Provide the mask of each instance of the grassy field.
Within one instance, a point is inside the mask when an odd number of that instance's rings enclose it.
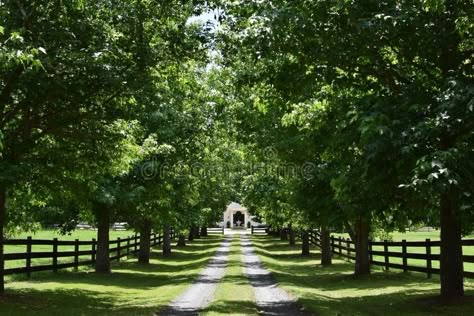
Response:
[[[434,241],[440,240],[440,230],[434,230],[429,232],[407,232],[405,233],[395,232],[391,234],[393,241],[400,241],[404,240],[411,241],[424,241],[427,239]],[[426,267],[426,261],[417,259],[408,259],[408,265]],[[407,253],[415,253],[426,254],[426,249],[422,247],[407,247]],[[463,255],[474,255],[474,247],[470,246],[463,246]],[[474,263],[464,263],[464,271],[474,272]],[[389,251],[398,252],[402,252],[402,247],[389,246]],[[393,263],[402,264],[402,258],[395,258],[391,257],[389,262]],[[440,254],[440,247],[431,247],[431,254]],[[384,250],[383,246],[374,246],[373,251],[382,251]],[[432,268],[439,268],[439,261],[432,261]],[[349,234],[333,234],[337,237],[349,238]],[[380,261],[384,262],[384,257],[380,256],[374,256],[374,260]],[[474,239],[474,235],[464,237],[466,239]]]
[[[91,230],[77,230],[68,235],[60,235],[57,230],[41,230],[35,233],[24,233],[18,236],[15,236],[14,239],[25,239],[30,236],[34,239],[44,239],[51,240],[55,238],[59,240],[73,240],[78,239],[82,241],[90,241],[94,238],[97,238],[97,231]],[[110,241],[119,238],[117,237],[124,238],[135,235],[133,231],[114,231],[110,230]],[[5,248],[5,253],[19,253],[26,252],[26,245],[7,245]],[[32,245],[32,252],[52,252],[53,246],[51,245]],[[5,262],[5,268],[24,267],[25,265],[25,260],[14,260]],[[51,264],[53,259],[47,258],[41,258],[39,259],[32,259],[32,266],[47,264]],[[74,246],[58,246],[58,251],[74,251]],[[58,258],[58,263],[67,263],[73,261],[73,257]],[[91,246],[87,245],[81,245],[79,250],[91,250]],[[80,260],[86,260],[90,259],[90,256],[80,256]]]
[[[153,315],[180,293],[191,283],[213,255],[222,240],[222,236],[213,236],[205,239],[199,239],[182,248],[173,248],[173,255],[168,258],[161,257],[160,249],[153,250],[151,263],[147,265],[138,265],[135,258],[131,258],[113,266],[113,273],[109,275],[98,275],[89,270],[83,270],[77,273],[65,271],[54,274],[49,272],[32,274],[32,278],[28,280],[23,276],[15,276],[7,282],[7,295],[0,298],[0,315],[7,315],[97,315]]]
[[[396,272],[383,272],[378,268],[369,277],[355,278],[352,274],[354,265],[345,261],[336,259],[331,267],[320,267],[320,254],[316,249],[312,249],[312,256],[305,258],[300,256],[300,246],[289,247],[287,243],[272,238],[256,236],[253,238],[257,252],[266,267],[271,271],[281,286],[296,296],[304,306],[322,316],[349,315],[380,315],[389,316],[408,315],[419,316],[472,315],[474,310],[474,300],[457,306],[439,306],[434,304],[436,296],[439,292],[439,280],[436,276],[429,280],[423,274]],[[474,295],[474,281],[469,279],[466,283],[466,294]]]
[[[225,276],[217,286],[215,298],[209,307],[204,310],[203,315],[207,316],[228,315],[257,315],[257,309],[254,298],[253,290],[248,279],[244,276],[241,255],[242,255],[239,235],[236,235],[232,241],[231,245],[228,265],[225,271]]]

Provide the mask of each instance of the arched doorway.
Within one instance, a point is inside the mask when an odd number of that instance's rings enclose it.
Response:
[[[245,227],[245,215],[240,211],[238,211],[233,214],[233,227]]]

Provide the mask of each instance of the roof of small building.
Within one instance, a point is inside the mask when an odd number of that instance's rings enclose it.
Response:
[[[240,204],[235,202],[232,202],[228,205],[227,210],[247,210],[247,208],[246,208]]]

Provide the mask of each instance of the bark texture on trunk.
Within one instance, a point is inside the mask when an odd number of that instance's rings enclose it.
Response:
[[[327,226],[323,225],[320,229],[321,229],[321,265],[326,266],[333,264],[332,263],[332,252],[330,238],[330,232]]]
[[[280,240],[283,241],[287,241],[288,239],[288,237],[286,229],[282,228],[281,230],[280,228]]]
[[[200,234],[200,230],[198,226],[194,226],[193,229],[193,234],[195,239],[199,239],[201,237]]]
[[[203,226],[202,228],[201,226],[201,230],[200,234],[202,237],[206,237],[208,236],[207,227],[208,226]]]
[[[289,224],[288,227],[289,244],[291,246],[295,246],[296,244],[296,239],[295,232],[291,224]]]
[[[309,238],[309,234],[307,230],[303,230],[301,238],[302,238],[302,256],[309,256],[310,254],[310,247]]]
[[[97,233],[97,249],[95,269],[96,273],[110,273],[111,271],[110,259],[109,242],[109,236],[110,218],[111,212],[109,206],[102,205],[97,208],[96,214],[98,222]]]
[[[442,194],[440,202],[441,210],[440,219],[441,217],[441,236],[440,259],[441,298],[445,300],[450,300],[464,295],[463,279],[462,236],[461,226],[459,218],[459,206],[455,192],[447,192]]]
[[[451,300],[456,298],[460,298],[464,295],[463,278],[463,270],[461,236],[460,209],[458,192],[451,187],[441,194],[440,199],[440,216],[441,232],[440,265],[441,297],[444,300]],[[457,21],[460,15],[461,6],[460,1],[454,0],[446,0],[444,4],[445,8],[443,15],[441,38],[440,66],[445,81],[449,80],[458,69],[465,59],[460,51],[460,47],[462,39],[457,28]],[[457,139],[461,138],[470,131],[464,132],[464,135],[453,135],[446,127],[446,129],[440,140],[440,149],[446,151],[456,147]]]
[[[186,245],[186,239],[184,234],[179,234],[177,245],[179,247],[185,247]]]
[[[6,205],[7,197],[6,190],[4,187],[0,187],[0,295],[4,294],[5,290],[4,275],[4,248],[3,244],[4,240],[4,235],[6,223]]]
[[[194,239],[194,231],[193,227],[190,227],[188,237],[188,241],[193,241]]]
[[[366,275],[370,274],[370,268],[369,245],[369,240],[370,224],[368,220],[361,217],[356,221],[355,238],[356,236],[355,245],[356,250],[355,269],[355,275]]]
[[[149,220],[144,220],[140,228],[140,246],[138,256],[138,262],[142,264],[149,264],[150,258],[150,252],[151,244],[150,246],[151,230],[151,221]]]
[[[163,256],[167,256],[171,255],[171,234],[169,225],[166,225],[163,231],[163,241],[162,252]]]

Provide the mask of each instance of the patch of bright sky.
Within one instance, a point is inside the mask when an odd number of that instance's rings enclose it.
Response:
[[[197,16],[190,17],[187,21],[187,24],[197,23],[203,26],[209,23],[212,24],[212,28],[211,33],[216,31],[218,27],[219,24],[216,18],[219,14],[217,10],[213,10],[211,11],[202,13],[201,15]],[[218,52],[212,49],[211,48],[208,52],[208,53],[210,57],[211,61],[206,67],[207,71],[208,70],[218,66],[212,61],[217,55],[218,57]]]
[[[218,23],[217,22],[215,18],[216,16],[216,12],[212,11],[210,11],[200,14],[202,15],[190,17],[187,21],[188,24],[195,23],[204,24],[208,22],[210,22],[215,25],[214,26]]]

